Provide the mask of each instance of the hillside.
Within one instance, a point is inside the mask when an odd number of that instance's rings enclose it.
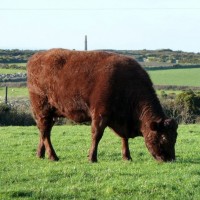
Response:
[[[200,66],[200,53],[187,52],[179,51],[172,51],[171,49],[151,50],[119,50],[105,49],[101,49],[104,51],[114,52],[117,53],[133,57],[138,61],[142,63],[145,66],[171,66],[179,64],[187,64],[186,65],[190,64],[194,65],[199,64]],[[0,49],[0,63],[26,63],[29,57],[39,51],[33,50],[27,50],[11,49],[13,50]]]
[[[179,51],[173,51],[169,49],[153,50],[120,50],[104,49],[100,51],[105,51],[117,53],[123,55],[129,56],[135,58],[152,76],[156,73],[161,73],[157,70],[168,69],[189,69],[194,71],[194,68],[200,68],[200,53],[196,53]],[[26,64],[28,60],[34,53],[38,52],[38,50],[27,50],[11,49],[13,50],[0,49],[0,85],[3,86],[8,82],[26,82]],[[169,81],[163,83],[167,76],[160,83],[159,79],[157,82],[157,77],[161,77],[159,75],[155,75],[156,80],[153,79],[156,85],[169,85],[176,84],[172,82],[168,83]],[[184,82],[184,80],[181,76],[180,80],[183,80],[178,85],[188,86],[192,84],[192,86],[198,86],[199,82],[194,79],[195,84]],[[175,79],[179,80],[178,79],[177,74],[175,74]],[[157,72],[149,72],[155,69]]]
[[[106,50],[108,51],[118,53],[124,55],[130,56],[134,58],[139,62],[145,67],[151,66],[155,67],[162,66],[167,66],[186,65],[200,65],[200,53],[187,52],[179,51],[173,51],[170,49],[153,50],[149,50],[143,49],[145,50]]]

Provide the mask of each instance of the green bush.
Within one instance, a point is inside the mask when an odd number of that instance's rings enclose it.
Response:
[[[166,93],[162,92],[161,95],[161,103],[166,114],[170,117],[174,118],[180,123],[187,123],[185,124],[194,123],[199,123],[200,115],[200,95],[197,91],[196,93],[191,90],[187,91],[184,91],[181,93],[177,95],[166,95]]]
[[[188,123],[195,123],[196,121],[197,116],[200,115],[200,95],[198,93],[194,93],[194,92],[190,90],[191,91],[187,91],[180,93],[182,94],[177,95],[177,96],[175,100],[176,104],[180,107],[180,112],[181,110],[182,115],[185,119],[185,122]]]
[[[0,103],[0,126],[11,126],[9,125],[16,126],[29,126],[36,125],[35,121],[31,112],[29,102],[28,104],[22,101],[18,101],[17,103],[8,104],[2,103]],[[65,118],[58,118],[56,119],[55,120],[55,124],[58,125],[68,124],[69,125],[73,125],[76,123],[74,122]]]
[[[9,112],[11,108],[8,104],[4,103],[1,103],[0,106],[0,113],[3,112]]]
[[[22,106],[13,106],[10,104],[0,103],[0,125],[3,126],[15,125],[18,126],[24,126],[35,125],[35,122],[30,111],[26,108]]]

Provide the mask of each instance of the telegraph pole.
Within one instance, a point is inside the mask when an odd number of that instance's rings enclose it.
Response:
[[[87,51],[87,35],[85,35],[85,51]]]

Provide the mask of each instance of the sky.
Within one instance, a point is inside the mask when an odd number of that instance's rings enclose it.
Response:
[[[149,50],[166,49],[178,50],[190,52],[200,52],[200,1],[198,0],[119,0],[28,0],[0,0],[0,49],[39,49],[62,48],[84,50],[84,39],[86,34],[88,39],[88,50],[105,49],[132,50],[151,49]]]

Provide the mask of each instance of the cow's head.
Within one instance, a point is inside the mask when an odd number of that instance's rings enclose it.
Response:
[[[177,130],[178,126],[174,119],[167,119],[166,120],[158,122],[151,122],[150,125],[150,130],[147,136],[146,138],[145,136],[145,142],[148,149],[154,158],[159,161],[163,161],[165,162],[170,161],[174,161],[175,159],[175,146],[177,135]]]

